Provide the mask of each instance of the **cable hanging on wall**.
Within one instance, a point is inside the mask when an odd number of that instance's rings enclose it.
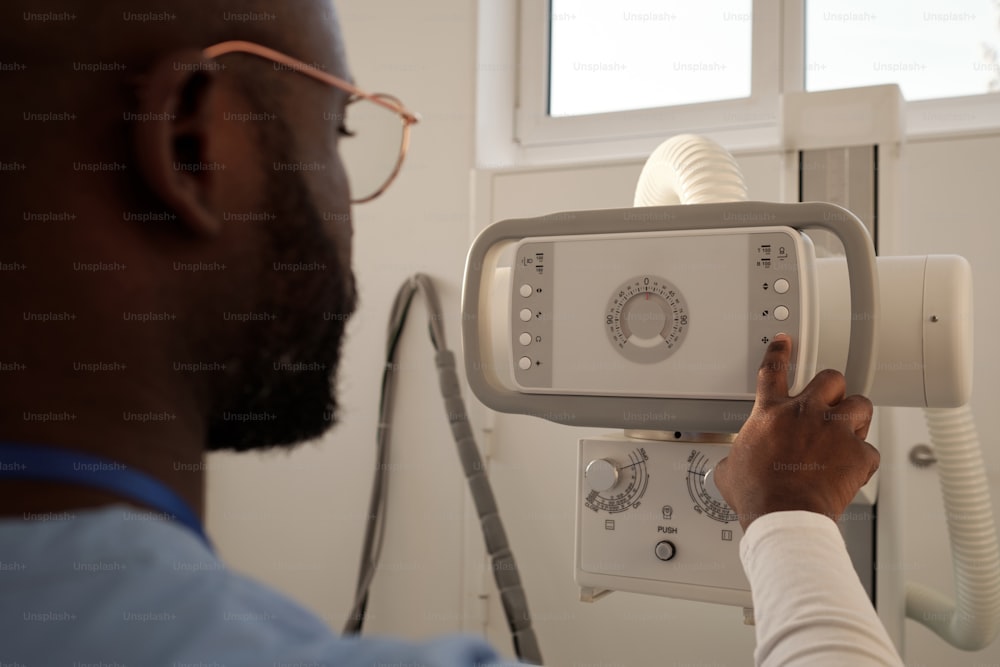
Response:
[[[423,292],[429,312],[429,331],[435,354],[440,389],[459,455],[482,528],[485,544],[510,630],[516,655],[522,661],[542,665],[540,648],[532,626],[526,597],[515,560],[507,539],[488,477],[470,426],[456,371],[454,354],[446,347],[440,303],[430,278],[424,274],[415,274],[402,285],[395,298],[388,323],[386,356],[380,395],[377,435],[376,465],[354,602],[343,631],[347,634],[360,634],[365,618],[370,587],[376,571],[383,544],[388,486],[392,401],[394,397],[397,348],[412,300],[417,291]]]

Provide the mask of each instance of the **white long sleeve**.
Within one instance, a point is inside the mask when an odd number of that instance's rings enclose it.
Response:
[[[752,589],[756,634],[755,664],[764,667],[807,665],[811,667],[888,665],[901,667],[903,663],[875,611],[852,565],[843,539],[835,523],[823,515],[801,511],[769,513],[757,519],[749,526],[740,546],[741,559]]]

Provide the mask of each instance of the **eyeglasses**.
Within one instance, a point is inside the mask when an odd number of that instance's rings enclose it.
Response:
[[[352,203],[359,204],[373,200],[385,191],[398,175],[409,147],[410,127],[420,121],[419,115],[410,111],[394,96],[380,93],[371,94],[363,91],[349,82],[283,53],[252,42],[235,40],[222,42],[205,48],[202,52],[208,59],[231,53],[246,53],[265,59],[289,69],[344,91],[350,95],[347,104],[351,111],[351,130],[344,126],[344,117],[338,114],[324,113],[324,119],[339,121],[341,137],[356,138],[339,142],[338,149],[351,182]]]

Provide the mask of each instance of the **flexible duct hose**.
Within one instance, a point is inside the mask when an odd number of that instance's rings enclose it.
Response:
[[[661,143],[648,158],[639,177],[634,196],[634,206],[714,203],[747,200],[747,190],[742,174],[733,157],[720,145],[709,139],[694,134],[686,134],[673,137]]]
[[[956,600],[952,600],[938,592],[920,584],[908,583],[906,593],[906,613],[908,617],[928,627],[953,646],[965,650],[978,650],[992,643],[1000,629],[1000,558],[985,467],[971,411],[967,406],[951,409],[924,409],[933,448],[936,454],[945,513],[951,542]]]
[[[923,585],[908,583],[906,593],[906,615],[931,629],[950,644],[964,650],[977,650],[989,645],[1000,631],[1000,557],[987,478],[971,410],[966,406],[952,409],[926,408],[925,415],[938,461],[940,481],[951,545],[956,592],[955,601]],[[650,155],[641,172],[634,196],[634,206],[708,203],[747,200],[747,190],[738,166],[729,152],[708,138],[687,134],[667,139]]]

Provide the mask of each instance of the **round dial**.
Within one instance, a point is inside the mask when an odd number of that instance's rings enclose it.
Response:
[[[585,476],[588,484],[591,488],[585,499],[585,506],[596,512],[602,510],[611,513],[622,512],[639,506],[642,497],[646,490],[649,480],[646,463],[649,457],[643,447],[629,452],[629,462],[623,463],[609,459],[596,459],[588,464]],[[609,474],[608,468],[616,470],[613,475]]]
[[[620,353],[628,359],[640,363],[653,363],[661,361],[670,356],[682,343],[689,321],[687,307],[678,289],[664,278],[653,275],[640,275],[620,285],[608,301],[605,317],[605,325],[610,341]]]
[[[737,514],[728,505],[723,498],[714,483],[713,467],[715,463],[701,451],[693,450],[688,458],[687,483],[690,496],[695,503],[694,507],[695,511],[715,520],[725,523],[737,521]]]
[[[607,459],[595,459],[589,463],[585,470],[585,478],[591,489],[600,493],[611,490],[617,485],[618,479],[618,467],[614,462]]]

